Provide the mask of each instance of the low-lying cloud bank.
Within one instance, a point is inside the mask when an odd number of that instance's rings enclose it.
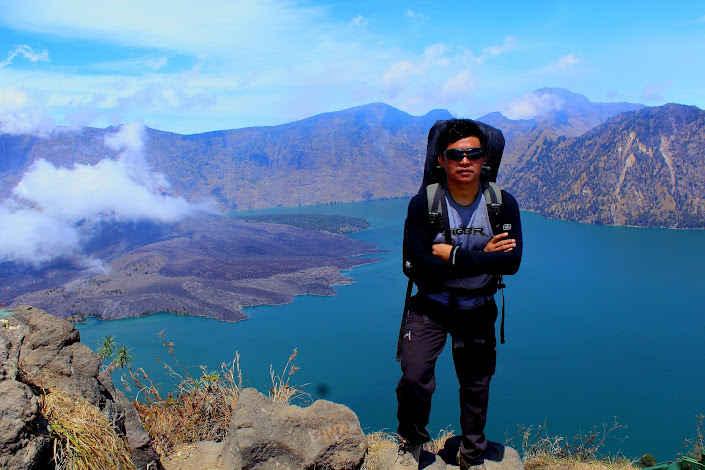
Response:
[[[168,195],[169,184],[163,174],[152,171],[144,155],[144,125],[137,123],[122,125],[118,132],[105,137],[105,147],[121,152],[116,159],[104,159],[94,165],[75,164],[73,168],[58,168],[44,159],[37,160],[13,190],[13,196],[0,203],[0,260],[38,265],[62,257],[71,258],[87,266],[95,266],[96,262],[81,252],[81,245],[92,233],[97,224],[107,221],[130,222],[147,220],[156,222],[173,223],[199,211],[215,212],[213,206],[207,203],[193,204],[183,198]]]

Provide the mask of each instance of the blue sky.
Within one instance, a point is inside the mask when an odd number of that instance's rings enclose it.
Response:
[[[517,119],[561,104],[532,92],[541,87],[564,87],[596,101],[626,101],[658,106],[671,101],[705,108],[705,65],[702,52],[705,47],[705,1],[681,1],[668,8],[662,1],[516,2],[361,1],[357,2],[180,0],[100,1],[0,0],[0,131],[46,133],[56,126],[105,126],[135,121],[159,129],[183,133],[285,123],[320,113],[381,101],[418,116],[439,107],[462,117],[476,117],[497,110]]]

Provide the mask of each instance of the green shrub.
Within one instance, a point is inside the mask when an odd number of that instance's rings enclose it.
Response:
[[[641,468],[645,468],[654,466],[658,463],[657,462],[654,456],[650,454],[644,454],[638,461],[639,465]]]

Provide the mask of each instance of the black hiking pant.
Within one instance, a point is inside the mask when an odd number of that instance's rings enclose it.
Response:
[[[494,299],[480,306],[465,310],[450,308],[417,293],[411,300],[410,309],[405,325],[402,329],[401,360],[402,376],[397,385],[398,411],[397,416],[399,421],[398,434],[412,444],[421,444],[431,440],[426,428],[429,421],[432,395],[435,389],[435,364],[450,334],[453,341],[453,360],[459,384],[460,410],[460,421],[462,436],[461,452],[467,461],[479,464],[484,460],[484,453],[488,442],[484,434],[488,405],[490,381],[496,367],[496,344],[494,324],[497,317],[497,309]]]

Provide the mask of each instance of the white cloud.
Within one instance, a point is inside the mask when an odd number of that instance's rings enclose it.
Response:
[[[461,70],[449,78],[441,87],[441,98],[444,103],[453,103],[458,101],[465,97],[471,91],[476,87],[475,81],[468,70]]]
[[[498,45],[492,45],[482,50],[481,54],[476,60],[481,63],[490,58],[495,57],[504,53],[513,51],[519,48],[515,38],[510,36],[506,36],[502,44]]]
[[[369,23],[369,19],[365,17],[361,14],[358,14],[358,15],[349,21],[348,25],[349,27],[355,29],[362,29]]]
[[[575,65],[581,63],[580,59],[576,58],[574,54],[569,54],[558,58],[556,62],[556,66],[560,69],[568,69]]]
[[[0,133],[10,134],[14,135],[21,134],[27,134],[45,136],[55,128],[55,122],[46,112],[46,102],[38,94],[32,95],[25,91],[14,87],[0,88]]]
[[[204,82],[204,77],[192,69],[182,73],[124,76],[103,74],[93,75],[75,75],[59,72],[41,74],[6,69],[9,73],[0,74],[0,132],[16,134],[27,133],[45,136],[58,123],[72,127],[117,125],[123,122],[157,114],[176,115],[210,109],[217,101],[210,90],[220,90],[228,84]],[[27,83],[35,87],[19,89],[9,83]]]
[[[429,15],[426,15],[421,13],[415,12],[410,9],[407,9],[405,13],[406,17],[416,21],[421,21],[423,22],[428,21],[431,19]]]
[[[476,98],[469,93],[477,87],[475,70],[478,66],[475,57],[465,49],[455,47],[442,43],[436,43],[425,48],[422,54],[391,63],[383,73],[382,80],[386,99],[391,104],[413,114],[422,114],[433,108],[446,107],[465,110],[470,102]]]
[[[168,56],[156,56],[154,53],[149,55],[97,62],[84,66],[83,70],[88,73],[114,74],[118,74],[122,76],[128,76],[134,74],[147,74],[163,70],[169,62]]]
[[[5,23],[17,28],[67,37],[105,41],[116,44],[173,51],[195,55],[203,53],[221,58],[252,57],[263,54],[271,55],[270,43],[278,44],[281,57],[302,55],[301,43],[316,38],[320,29],[310,27],[323,17],[323,8],[303,7],[290,0],[261,0],[254,2],[243,0],[204,0],[196,3],[186,0],[153,0],[149,2],[134,0],[101,3],[100,8],[96,8],[92,0],[79,0],[57,3],[51,0],[25,0],[21,2],[6,2],[1,15]]]
[[[166,66],[168,60],[167,57],[159,57],[161,58],[147,60],[146,65],[149,69],[156,70],[162,69],[162,68]]]
[[[544,66],[532,71],[533,74],[551,75],[556,74],[561,74],[573,71],[576,65],[582,63],[582,60],[573,53],[571,53],[559,57],[554,61]]]
[[[28,45],[18,45],[8,53],[8,55],[6,59],[0,62],[0,69],[4,68],[11,64],[15,57],[20,56],[34,63],[39,62],[48,62],[49,60],[48,51],[36,52]]]
[[[105,138],[105,147],[120,152],[117,159],[104,159],[94,165],[77,164],[70,168],[58,168],[43,159],[36,161],[13,190],[13,198],[7,199],[0,206],[0,231],[3,241],[0,247],[0,261],[28,262],[37,264],[59,257],[80,257],[80,242],[100,221],[127,221],[150,220],[159,222],[172,223],[198,211],[211,209],[205,205],[193,205],[183,198],[166,195],[169,185],[164,175],[152,171],[144,156],[144,126],[136,123],[121,126],[119,131]]]
[[[0,24],[11,25],[13,29],[53,36],[77,38],[86,43],[107,43],[112,50],[124,45],[130,48],[129,57],[95,64],[57,65],[30,76],[18,69],[11,74],[0,75],[0,86],[23,82],[48,93],[52,104],[48,109],[59,124],[102,126],[133,120],[144,120],[151,127],[188,133],[250,125],[273,125],[357,104],[352,97],[361,86],[377,90],[374,100],[380,100],[381,70],[395,53],[387,47],[374,47],[380,37],[367,33],[361,36],[360,28],[348,27],[349,18],[341,20],[332,18],[327,7],[307,6],[293,0],[205,0],[197,4],[185,0],[140,2],[132,0],[104,3],[99,9],[82,0],[67,3],[60,7],[50,0],[28,0],[24,2],[9,2],[0,9]],[[309,91],[316,96],[293,106],[288,104]],[[360,15],[353,23],[363,27],[369,18]],[[168,57],[167,62],[160,60],[154,57]],[[144,57],[134,56],[146,50]]]
[[[442,43],[436,43],[425,48],[423,53],[416,61],[408,60],[401,60],[390,64],[383,74],[383,83],[386,89],[392,91],[398,91],[403,87],[411,85],[413,77],[427,76],[437,70],[439,71],[447,68],[451,62],[450,50],[448,46]]]
[[[164,175],[151,171],[143,153],[143,125],[136,123],[121,126],[118,132],[105,138],[105,147],[121,152],[117,160],[105,159],[94,165],[75,164],[73,168],[57,168],[42,158],[36,162],[13,190],[13,194],[21,200],[30,201],[34,207],[41,207],[44,213],[72,223],[77,223],[85,219],[102,218],[113,220],[133,220],[146,219],[164,222],[174,222],[195,211],[195,207],[184,199],[163,195],[169,186]]]
[[[0,246],[0,261],[27,262],[38,264],[54,259],[59,255],[71,255],[78,249],[80,241],[78,231],[70,224],[65,221],[45,214],[41,209],[22,206],[18,207],[10,200],[6,200],[0,207],[0,238],[2,242]]]
[[[505,116],[511,119],[530,119],[536,116],[552,111],[561,109],[564,103],[563,99],[557,96],[547,92],[540,93],[532,92],[511,101],[502,111]]]

